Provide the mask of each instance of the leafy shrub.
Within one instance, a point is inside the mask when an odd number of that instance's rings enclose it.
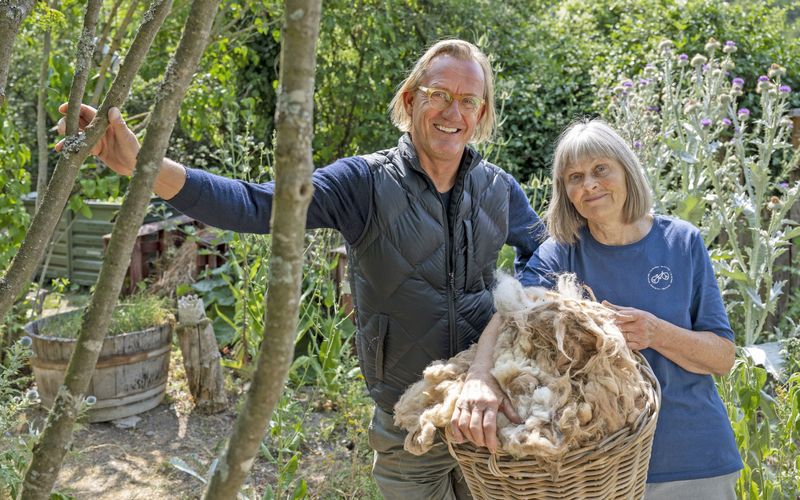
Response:
[[[749,82],[738,76],[732,55],[738,51],[736,43],[728,41],[723,44],[711,38],[705,47],[705,54],[677,54],[671,41],[662,41],[660,55],[652,58],[638,78],[622,80],[615,88],[615,98],[610,112],[617,127],[639,155],[654,192],[656,210],[682,218],[700,227],[711,255],[717,274],[723,279],[721,288],[727,297],[726,306],[733,319],[737,337],[749,345],[765,335],[764,326],[767,316],[774,312],[784,283],[774,280],[776,259],[785,252],[792,240],[800,235],[800,229],[787,221],[788,211],[800,197],[800,182],[790,186],[786,181],[800,159],[790,144],[791,122],[787,115],[791,89],[782,79],[786,71],[774,63],[767,73]],[[740,104],[746,89],[758,93],[760,117]]]
[[[20,341],[14,343],[5,353],[4,364],[0,366],[0,498],[16,498],[24,470],[29,462],[34,441],[37,437],[37,433],[29,424],[26,414],[27,409],[37,403],[40,398],[35,390],[25,391],[31,379],[23,373],[23,368],[31,354],[30,347],[31,343],[30,338],[23,337]]]
[[[785,384],[778,386],[773,397],[766,392],[767,374],[764,369],[753,365],[748,357],[738,358],[730,375],[719,380],[717,385],[728,412],[744,466],[737,483],[737,497],[744,499],[796,498],[800,492],[800,462],[798,458],[800,442],[800,373],[794,373]]]

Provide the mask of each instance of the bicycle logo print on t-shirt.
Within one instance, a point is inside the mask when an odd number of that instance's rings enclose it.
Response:
[[[651,269],[648,274],[648,284],[653,288],[657,290],[664,290],[670,287],[672,283],[673,277],[672,273],[669,267],[665,266],[656,266]]]

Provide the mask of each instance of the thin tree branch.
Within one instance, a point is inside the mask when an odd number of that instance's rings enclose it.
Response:
[[[13,44],[19,28],[23,21],[29,14],[34,6],[35,0],[0,0],[0,106],[5,102],[5,86],[7,81],[12,52]]]
[[[138,229],[143,220],[157,174],[162,163],[181,103],[206,45],[210,29],[220,0],[195,0],[192,5],[178,49],[168,66],[156,99],[150,123],[136,165],[130,187],[115,224],[91,302],[83,316],[79,335],[66,372],[64,383],[60,388],[44,429],[34,449],[34,454],[23,485],[22,499],[46,499],[55,481],[71,437],[76,417],[93,373],[130,260]]]
[[[276,189],[273,201],[272,246],[264,335],[256,367],[244,407],[239,416],[225,454],[219,463],[209,483],[204,498],[210,500],[235,498],[251,467],[266,432],[267,422],[283,390],[294,351],[294,341],[298,320],[300,286],[302,277],[304,228],[307,210],[312,194],[311,174],[313,170],[312,157],[314,75],[316,62],[316,46],[320,24],[321,0],[286,0],[281,61],[281,71],[276,114],[277,134],[276,157]]]
[[[81,134],[67,138],[47,189],[44,193],[38,195],[43,197],[41,206],[34,216],[24,240],[5,275],[0,280],[0,318],[4,317],[17,297],[24,291],[43,255],[48,242],[52,236],[75,181],[80,166],[90,153],[91,149],[105,132],[108,125],[108,109],[112,107],[121,107],[130,90],[134,77],[142,64],[155,36],[171,7],[172,0],[154,0],[145,16],[135,38],[119,72],[94,119]]]

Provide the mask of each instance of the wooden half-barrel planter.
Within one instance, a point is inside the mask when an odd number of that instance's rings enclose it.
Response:
[[[88,409],[88,421],[101,422],[132,416],[154,408],[163,400],[168,376],[173,325],[169,322],[145,330],[106,337],[86,395],[93,395],[97,402]],[[51,407],[59,388],[63,382],[67,365],[76,343],[76,339],[50,337],[39,334],[43,322],[52,320],[53,316],[30,323],[26,326],[27,333],[31,337],[33,354],[31,362],[42,402],[47,408]]]

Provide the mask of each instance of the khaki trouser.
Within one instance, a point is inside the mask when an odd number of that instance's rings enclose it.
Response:
[[[701,479],[657,483],[648,483],[646,487],[645,500],[736,500],[735,487],[740,471],[725,475]]]
[[[376,407],[369,429],[369,443],[375,452],[373,466],[373,477],[386,500],[466,500],[472,498],[457,462],[450,454],[446,444],[437,439],[432,449],[423,455],[417,456],[405,451],[403,447],[406,432],[393,425],[393,416]]]

